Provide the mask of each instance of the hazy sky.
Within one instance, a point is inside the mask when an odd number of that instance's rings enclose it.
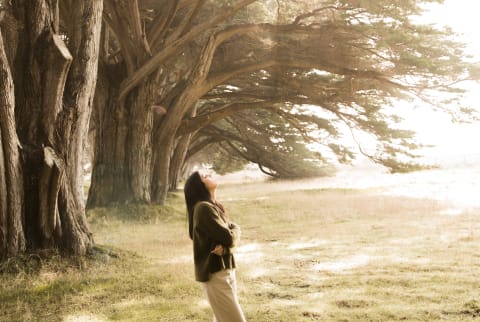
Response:
[[[470,47],[473,53],[480,58],[480,36],[479,38],[480,22],[479,18],[480,2],[477,0],[446,0],[443,5],[438,5],[433,16],[450,25],[459,32],[464,33],[465,40],[470,43]]]
[[[415,118],[409,119],[409,123],[418,133],[418,138],[423,141],[437,145],[437,148],[431,149],[430,153],[435,156],[442,155],[450,155],[461,156],[468,160],[470,156],[475,157],[480,155],[480,146],[477,141],[480,136],[480,123],[474,124],[451,124],[449,117],[445,115],[435,114],[428,112],[424,109],[419,108],[414,112]],[[474,55],[476,61],[480,61],[480,1],[476,0],[445,0],[444,4],[432,6],[432,10],[425,14],[425,20],[429,22],[450,25],[456,32],[461,33],[458,39],[468,44],[468,53]],[[480,110],[480,84],[468,85],[469,91],[467,103],[472,107]]]

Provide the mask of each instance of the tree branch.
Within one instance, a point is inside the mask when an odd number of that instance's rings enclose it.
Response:
[[[138,43],[139,47],[143,47],[146,52],[151,56],[151,52],[150,47],[146,38],[145,33],[142,27],[141,19],[138,4],[138,0],[127,0],[132,19],[132,25],[133,33],[135,38],[134,43]]]
[[[268,59],[264,61],[256,62],[248,65],[240,66],[236,68],[213,75],[209,78],[207,87],[211,89],[238,75],[259,70],[266,69],[277,66],[297,68],[310,70],[314,69],[323,70],[335,74],[353,76],[366,79],[374,79],[406,90],[408,87],[387,78],[382,74],[373,70],[355,70],[335,65],[326,61],[312,61],[292,59],[285,59],[279,58],[277,59]]]
[[[180,26],[176,28],[176,31],[168,38],[166,42],[169,43],[177,39],[183,35],[184,35],[185,31],[189,29],[193,23],[193,21],[195,17],[198,13],[200,9],[206,1],[207,0],[197,0],[194,6],[191,8],[189,13],[184,17],[182,22]]]
[[[225,118],[233,114],[242,110],[251,109],[268,109],[274,107],[275,102],[267,101],[260,101],[262,102],[237,103],[233,103],[227,104],[220,108],[208,113],[199,115],[193,118],[183,120],[181,125],[176,134],[178,136],[184,135],[198,130],[208,125]]]
[[[220,14],[208,21],[193,28],[182,37],[167,45],[166,48],[155,55],[141,67],[137,70],[127,79],[122,83],[119,95],[119,100],[124,100],[127,94],[143,80],[147,76],[157,69],[159,65],[167,59],[178,53],[182,48],[200,34],[211,28],[231,16],[244,7],[256,1],[257,0],[243,0],[230,8],[225,10]]]
[[[319,14],[324,11],[329,10],[344,10],[346,9],[342,9],[335,6],[328,6],[320,8],[319,8],[307,13],[297,16],[293,22],[293,24],[298,24],[302,21],[301,20],[314,16],[315,16]]]
[[[151,25],[147,38],[150,42],[152,48],[155,50],[159,47],[159,43],[163,40],[166,33],[177,12],[179,5],[180,0],[173,0],[167,2],[166,8],[162,8],[161,12],[155,17]]]
[[[119,45],[125,62],[128,74],[132,74],[135,70],[135,64],[132,53],[135,52],[132,47],[130,38],[122,23],[116,10],[115,5],[110,2],[113,0],[105,0],[104,4],[105,4],[103,19],[108,24],[118,40]]]

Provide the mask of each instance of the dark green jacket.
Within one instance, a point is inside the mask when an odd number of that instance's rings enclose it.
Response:
[[[231,269],[235,268],[235,264],[234,257],[231,250],[238,242],[240,238],[240,230],[239,226],[233,223],[229,223],[223,219],[221,212],[214,204],[207,202],[200,202],[195,205],[193,219],[193,247],[195,270],[195,277],[197,281],[204,282],[209,281],[209,275],[224,269]],[[220,243],[224,248],[224,256],[219,256],[210,252]]]

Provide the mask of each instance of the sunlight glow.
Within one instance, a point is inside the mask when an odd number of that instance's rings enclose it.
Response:
[[[476,124],[452,124],[447,116],[433,113],[418,108],[415,112],[415,117],[410,118],[410,121],[416,130],[420,130],[419,137],[424,142],[435,144],[439,147],[433,150],[436,154],[453,155],[460,153],[465,154],[480,154],[480,148],[472,144],[472,139],[480,134],[480,125]],[[445,0],[444,4],[432,4],[426,7],[430,10],[422,15],[422,21],[429,23],[433,23],[440,26],[450,26],[458,35],[456,39],[463,42],[467,45],[466,53],[473,56],[472,61],[480,61],[480,37],[478,37],[478,31],[480,28],[480,21],[478,18],[478,13],[480,9],[480,2],[471,0]],[[463,104],[467,105],[480,111],[480,96],[478,95],[480,88],[480,84],[469,83],[461,86],[469,91]]]
[[[480,126],[478,122],[473,124],[463,124],[453,123],[450,116],[441,112],[435,112],[422,101],[417,100],[413,102],[399,102],[395,104],[395,109],[405,120],[400,124],[402,128],[415,131],[417,142],[435,147],[420,152],[426,156],[426,161],[444,159],[461,155],[467,158],[477,158],[480,154],[480,145],[473,143],[473,138],[480,136]],[[480,10],[480,1],[468,0],[446,0],[441,4],[435,3],[425,5],[426,12],[416,18],[420,23],[433,24],[441,28],[448,26],[457,34],[455,39],[466,44],[465,53],[473,57],[464,59],[471,61],[480,61],[480,38],[477,33],[480,28],[480,20],[477,15]],[[355,141],[359,142],[367,153],[373,154],[376,149],[375,141],[367,135],[354,130],[355,140],[350,136],[350,130],[343,126],[339,126],[339,130],[345,135],[341,142],[358,153]],[[461,101],[461,106],[475,109],[480,112],[480,84],[472,81],[458,83],[454,85],[467,90]],[[315,143],[309,146],[316,150],[324,150],[321,145]],[[317,108],[311,108],[317,115],[322,116],[326,113]],[[326,152],[325,156],[335,159]]]

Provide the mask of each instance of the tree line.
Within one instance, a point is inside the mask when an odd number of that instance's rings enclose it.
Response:
[[[414,133],[391,126],[401,119],[393,107],[398,99],[422,99],[432,107],[461,118],[472,118],[473,110],[461,104],[462,89],[454,86],[457,82],[478,77],[478,66],[465,62],[461,44],[452,40],[452,30],[416,23],[414,17],[420,15],[424,4],[442,1],[270,0],[34,0],[3,0],[0,4],[0,259],[30,250],[56,248],[66,253],[82,255],[91,250],[93,239],[86,224],[85,207],[107,206],[113,203],[164,203],[169,190],[175,189],[183,171],[193,159],[208,158],[220,168],[253,162],[271,176],[292,177],[321,174],[333,154],[339,162],[349,162],[356,154],[340,140],[343,126],[369,135],[378,143],[374,151],[360,150],[371,159],[395,171],[416,169]],[[92,176],[87,202],[83,196],[82,160],[88,141],[92,146]],[[322,150],[313,152],[305,146],[312,143],[322,146]]]

